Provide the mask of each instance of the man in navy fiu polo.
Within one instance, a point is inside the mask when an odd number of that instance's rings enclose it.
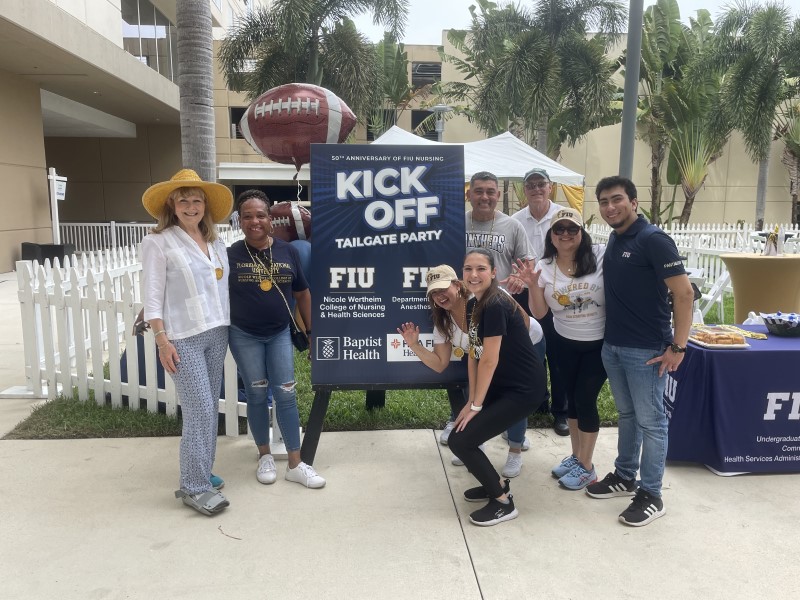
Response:
[[[618,430],[618,453],[614,470],[602,480],[586,487],[588,496],[599,498],[635,495],[631,505],[619,515],[620,522],[633,526],[642,526],[665,514],[661,491],[667,451],[667,420],[663,399],[667,373],[676,370],[682,361],[691,326],[693,291],[674,241],[659,228],[650,224],[636,212],[638,204],[636,187],[629,179],[615,176],[602,179],[595,188],[601,216],[612,228],[604,258],[604,282],[606,298],[606,325],[602,357],[619,415]],[[674,334],[671,326],[670,293],[674,299]],[[638,489],[636,483],[637,471],[642,479]]]

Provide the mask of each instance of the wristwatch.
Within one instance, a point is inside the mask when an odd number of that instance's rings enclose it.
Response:
[[[672,352],[677,354],[680,353],[685,353],[686,349],[686,348],[679,345],[675,343],[670,344],[670,348]]]

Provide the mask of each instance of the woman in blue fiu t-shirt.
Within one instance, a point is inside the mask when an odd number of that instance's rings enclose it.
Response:
[[[302,462],[300,456],[299,416],[297,407],[294,368],[294,350],[289,330],[291,297],[296,301],[302,319],[310,335],[311,311],[310,294],[297,251],[292,245],[271,235],[273,229],[266,196],[261,192],[241,194],[237,208],[245,240],[234,243],[229,249],[231,321],[229,344],[245,386],[248,420],[259,454],[256,478],[262,484],[273,484],[278,476],[270,447],[267,390],[271,390],[275,404],[276,416],[285,442],[289,464],[284,478],[312,488],[322,488],[326,482],[311,466]]]

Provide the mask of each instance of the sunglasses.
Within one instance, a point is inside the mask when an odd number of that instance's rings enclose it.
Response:
[[[557,225],[552,228],[553,233],[557,235],[563,235],[566,233],[570,235],[577,235],[581,231],[580,227],[576,225],[566,226],[561,225]]]
[[[540,189],[544,189],[548,184],[548,182],[544,181],[536,183],[526,183],[524,187],[528,190]]]

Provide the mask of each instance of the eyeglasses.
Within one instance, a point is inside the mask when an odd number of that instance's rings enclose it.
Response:
[[[557,225],[552,228],[553,233],[557,235],[563,235],[566,233],[570,235],[577,235],[581,231],[580,227],[575,225],[567,226]]]
[[[545,181],[541,181],[543,182],[535,183],[526,183],[524,187],[527,190],[543,189],[547,186],[549,182]]]

